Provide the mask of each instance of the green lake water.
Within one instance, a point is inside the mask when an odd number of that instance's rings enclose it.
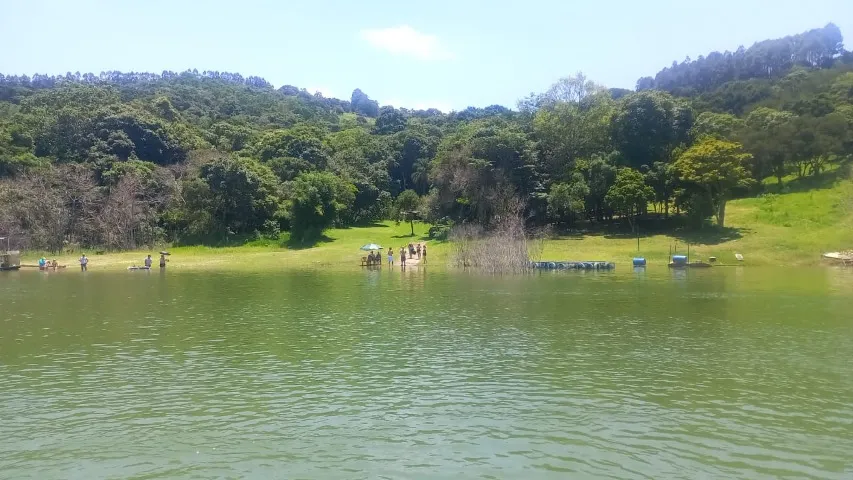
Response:
[[[443,271],[319,271],[253,274],[157,272],[0,272],[0,479],[187,478],[513,478],[638,478],[853,479],[853,270],[830,269],[719,268],[684,273],[651,266],[645,273],[623,268],[607,273],[570,272],[494,277]]]

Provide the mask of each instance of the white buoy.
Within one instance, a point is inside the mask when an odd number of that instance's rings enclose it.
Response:
[[[743,255],[739,253],[735,253],[735,258],[739,261],[743,261],[744,259]]]

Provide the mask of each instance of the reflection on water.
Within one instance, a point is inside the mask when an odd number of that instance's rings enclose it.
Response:
[[[406,478],[853,478],[853,301],[851,272],[839,269],[789,270],[733,268],[692,271],[651,267],[643,271],[589,272],[539,272],[529,275],[490,277],[399,268],[349,273],[303,272],[272,274],[39,274],[25,271],[1,279],[0,380],[0,478],[209,477]]]

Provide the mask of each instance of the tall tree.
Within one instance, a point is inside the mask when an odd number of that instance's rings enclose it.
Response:
[[[667,93],[654,91],[643,91],[624,97],[621,101],[612,120],[611,126],[614,144],[624,157],[628,166],[638,169],[645,165],[650,165],[657,161],[669,162],[671,153],[675,147],[689,141],[689,132],[693,124],[693,112],[690,106],[677,100]]]
[[[353,111],[364,116],[375,118],[379,115],[379,106],[377,101],[371,99],[363,92],[357,88],[352,93],[350,102]]]
[[[305,242],[313,240],[319,237],[325,229],[331,227],[338,219],[343,212],[350,208],[354,201],[356,189],[353,185],[328,172],[312,172],[303,174],[296,178],[289,187],[288,200],[292,238],[300,242]]]
[[[589,193],[589,188],[586,184],[583,177],[580,173],[576,172],[568,183],[556,183],[552,184],[547,198],[549,217],[557,223],[563,225],[571,225],[576,219],[580,215],[584,212],[586,198]]]
[[[627,167],[618,170],[614,184],[608,190],[605,199],[617,213],[627,219],[633,232],[635,231],[637,218],[646,212],[648,203],[653,199],[654,195],[652,188],[646,185],[642,173]]]
[[[673,165],[682,180],[705,191],[713,203],[715,215],[719,226],[724,226],[727,200],[731,197],[733,190],[739,187],[746,187],[753,183],[747,168],[747,163],[752,159],[752,155],[744,152],[741,144],[717,139],[710,137],[705,137],[681,154]]]
[[[553,103],[538,110],[533,121],[534,133],[540,139],[539,146],[551,178],[558,180],[567,178],[574,167],[574,163],[580,158],[587,157],[595,153],[610,150],[610,122],[615,110],[615,103],[607,92],[602,92],[585,96],[578,103],[559,102]]]
[[[234,233],[245,233],[262,229],[266,221],[275,219],[281,205],[281,200],[278,179],[269,167],[249,158],[223,155],[201,167],[200,175],[211,194],[211,211],[213,219],[220,228],[229,230]]]
[[[398,221],[407,221],[410,223],[411,231],[411,236],[415,236],[414,229],[414,221],[419,215],[420,204],[421,200],[415,191],[411,190],[405,190],[397,197],[395,206],[396,216]]]

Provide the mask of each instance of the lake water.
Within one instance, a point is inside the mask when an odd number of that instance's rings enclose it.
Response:
[[[853,479],[853,269],[720,268],[683,273],[652,266],[645,273],[622,269],[606,273],[568,272],[499,277],[421,270],[268,273],[262,274],[126,272],[0,273],[0,478],[73,479],[118,478],[686,478],[792,478]]]

